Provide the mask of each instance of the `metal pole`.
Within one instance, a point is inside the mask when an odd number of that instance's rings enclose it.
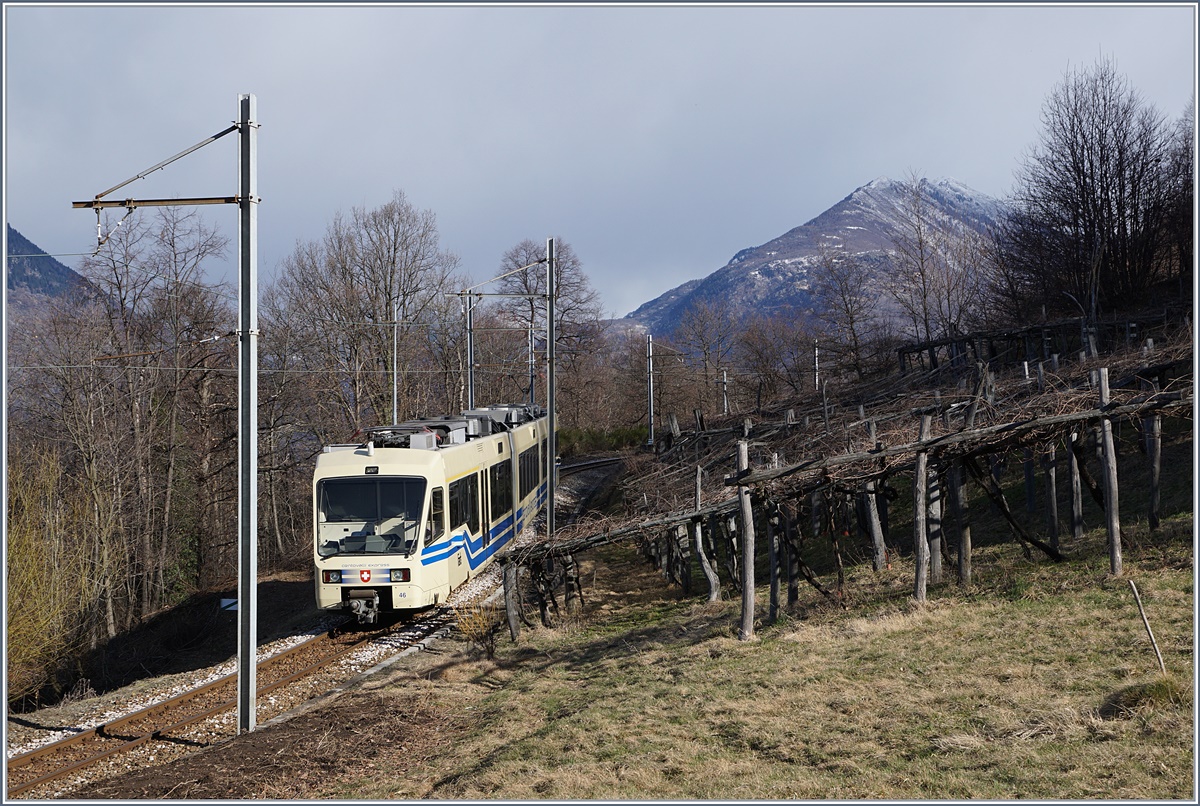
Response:
[[[238,733],[254,731],[256,702],[257,592],[257,334],[257,146],[256,99],[253,94],[239,95],[240,162],[239,173],[239,392],[238,415],[239,468],[238,629]]]
[[[467,357],[468,361],[467,390],[467,410],[474,409],[475,383],[475,361],[473,327],[473,313],[474,301],[473,296],[468,295],[466,301],[467,329]]]
[[[531,315],[528,330],[528,353],[529,375],[529,405],[532,407],[535,403],[536,365],[534,343],[534,321]]]
[[[652,335],[648,333],[647,338],[648,382],[648,412],[649,434],[647,447],[653,448],[654,444],[654,396],[653,373],[653,356]]]
[[[392,407],[392,418],[393,424],[398,424],[398,315],[397,302],[393,299],[393,345],[392,366],[393,384]]]
[[[814,338],[813,343],[814,364],[813,368],[814,376],[814,391],[820,387],[819,374],[819,349],[818,340]]]
[[[555,471],[557,446],[556,441],[555,376],[555,300],[556,296],[554,238],[549,238],[547,242],[547,374],[548,385],[547,398],[548,422],[548,462],[547,517],[547,539],[553,539],[555,532],[555,490],[556,486]]]

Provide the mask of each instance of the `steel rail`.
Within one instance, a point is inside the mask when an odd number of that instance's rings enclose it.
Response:
[[[15,756],[6,762],[10,770],[25,766],[33,761],[84,741],[94,736],[103,737],[104,733],[114,731],[128,724],[155,716],[192,699],[196,698],[228,682],[234,677],[236,673],[229,673],[202,685],[113,720],[90,727],[63,739]],[[263,664],[272,664],[295,652],[308,647],[326,637],[322,635],[318,635],[264,660]]]
[[[231,682],[237,676],[231,673],[199,687],[112,721],[95,726],[70,737],[44,746],[9,760],[9,769],[22,767],[92,738],[104,740],[116,738],[105,734],[136,721],[151,718]],[[237,699],[228,699],[219,704],[168,726],[156,728],[115,747],[110,748],[29,781],[8,787],[7,795],[11,797],[98,763],[110,757],[133,749],[154,740],[162,740],[167,735],[236,707]],[[263,695],[310,675],[322,668],[342,659],[361,646],[387,633],[390,629],[365,635],[350,643],[340,651],[302,669],[258,688],[256,693]],[[261,665],[268,668],[277,665],[287,657],[329,639],[327,635],[319,635],[266,659]],[[441,626],[440,621],[433,619],[431,625]],[[417,641],[408,641],[403,648],[413,645]]]
[[[229,673],[207,683],[113,720],[83,730],[71,736],[24,753],[7,760],[8,770],[19,769],[92,739],[111,740],[119,738],[113,735],[122,727],[152,718],[200,697],[234,681],[237,673]],[[16,796],[155,740],[168,741],[165,737],[182,729],[236,707],[237,699],[230,699],[164,727],[158,727],[112,747],[23,783],[9,786],[7,797]],[[257,688],[257,694],[261,696],[300,680],[345,657],[364,644],[387,634],[389,628],[366,635],[349,644],[342,650],[279,679]],[[329,639],[329,635],[317,635],[260,662],[260,669],[277,665],[289,656]],[[418,644],[428,635],[443,627],[449,618],[443,611],[440,616],[433,615],[412,640],[406,640],[396,650],[402,651]],[[568,474],[623,462],[621,456],[587,461],[559,468],[559,472]]]

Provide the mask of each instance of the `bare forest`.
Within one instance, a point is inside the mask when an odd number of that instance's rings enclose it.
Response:
[[[897,373],[905,349],[932,371],[943,354],[928,346],[956,335],[1077,319],[1086,330],[1119,316],[1169,308],[1178,319],[1192,315],[1192,109],[1173,122],[1147,104],[1109,62],[1067,75],[1045,103],[1040,140],[1021,159],[1009,220],[989,236],[930,216],[916,175],[881,296],[869,280],[876,268],[837,252],[822,253],[812,309],[756,314],[719,302],[694,306],[673,334],[653,334],[653,361],[648,360],[646,335],[609,321],[584,263],[567,240],[556,238],[557,396],[561,453],[645,449],[650,432],[648,382],[652,376],[656,430],[675,420],[784,411],[790,398]],[[162,207],[134,214],[78,268],[92,293],[57,300],[33,326],[9,333],[8,702],[56,697],[72,684],[80,655],[197,592],[229,587],[237,574],[237,290],[209,281],[205,268],[231,248],[196,212]],[[475,405],[545,400],[545,241],[524,240],[498,256],[492,277],[468,277],[439,234],[434,212],[417,208],[399,189],[382,205],[335,213],[319,239],[298,243],[261,289],[259,355],[259,564],[263,573],[309,565],[312,463],[322,444],[353,441],[361,428],[459,411],[468,406],[468,308],[472,318]]]

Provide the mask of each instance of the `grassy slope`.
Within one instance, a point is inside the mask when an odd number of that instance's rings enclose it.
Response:
[[[423,656],[370,688],[396,698],[422,692],[448,716],[443,752],[419,760],[400,750],[379,756],[369,778],[350,766],[307,797],[500,799],[1005,798],[1193,798],[1194,762],[1193,657],[1194,621],[1191,441],[1179,433],[1171,450],[1164,509],[1174,513],[1154,535],[1139,518],[1144,498],[1137,490],[1137,455],[1129,450],[1122,477],[1126,578],[1136,581],[1170,674],[1165,686],[1162,678],[1127,582],[1110,577],[1104,530],[1091,530],[1078,545],[1064,537],[1065,563],[1026,559],[976,496],[976,585],[964,591],[951,582],[931,588],[927,605],[911,602],[912,566],[904,557],[879,576],[859,565],[848,577],[849,610],[837,610],[805,586],[798,607],[747,644],[735,640],[738,604],[683,600],[625,546],[595,553],[584,574],[587,614],[557,629],[526,630],[516,646],[502,637],[494,660],[486,660],[461,639]],[[1015,510],[1022,500],[1018,487],[1008,487]],[[1020,466],[1008,472],[1010,485],[1019,484]],[[1089,500],[1089,525],[1101,521]],[[759,612],[765,612],[766,588],[759,590]]]

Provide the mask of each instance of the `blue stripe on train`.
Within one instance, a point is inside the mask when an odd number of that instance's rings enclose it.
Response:
[[[420,560],[422,567],[446,560],[461,548],[465,548],[469,565],[472,570],[477,568],[514,537],[514,519],[511,515],[491,529],[492,538],[490,543],[484,547],[482,537],[474,541],[466,531],[453,534],[449,540],[426,547],[421,552]],[[538,486],[534,512],[540,511],[544,505],[548,486],[544,483]],[[516,522],[521,523],[526,516],[525,508],[521,507],[516,514]]]

